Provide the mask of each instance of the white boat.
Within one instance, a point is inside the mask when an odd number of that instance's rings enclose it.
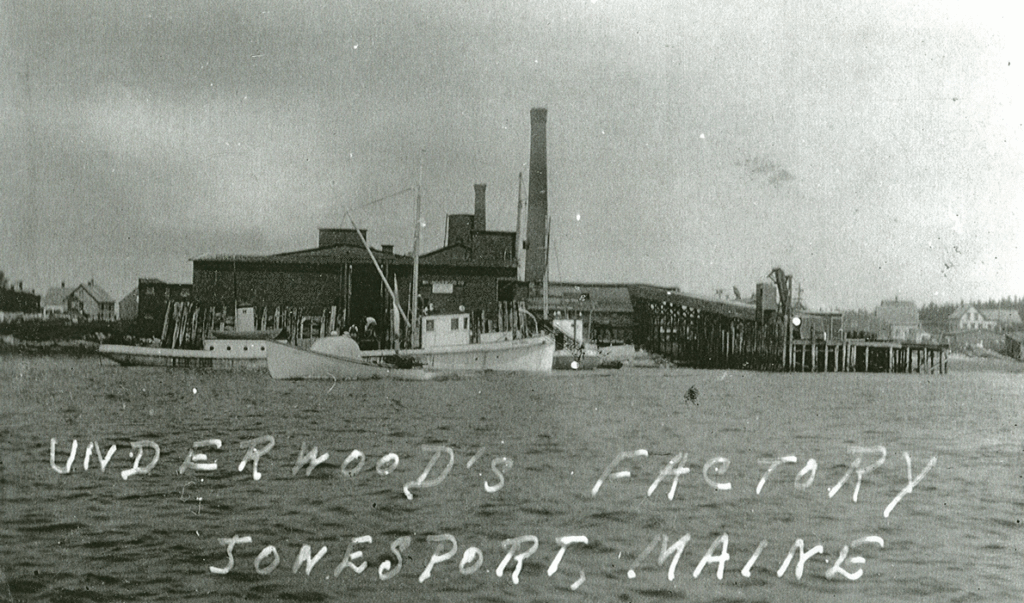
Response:
[[[425,316],[421,318],[421,347],[416,349],[404,349],[397,353],[399,357],[410,360],[424,367],[449,371],[506,371],[551,372],[556,341],[549,335],[515,338],[512,331],[479,334],[480,342],[470,342],[469,314],[463,314]],[[367,360],[380,360],[395,356],[396,352],[389,350],[363,351],[360,356]]]
[[[155,366],[197,368],[262,370],[266,367],[267,351],[270,341],[263,339],[235,339],[229,340],[209,339],[204,341],[204,347],[200,350],[106,344],[100,345],[98,349],[99,354],[124,366]]]
[[[389,284],[368,245],[353,221],[353,228],[360,237],[392,299],[393,306],[394,328],[398,331],[397,317],[401,317],[414,333],[413,346],[408,349],[380,351],[365,351],[360,354],[363,359],[374,362],[396,357],[406,359],[425,367],[449,371],[511,371],[548,372],[552,371],[555,340],[553,335],[542,333],[535,317],[524,309],[520,309],[518,323],[523,328],[493,333],[478,333],[474,342],[470,327],[469,313],[418,316],[419,252],[419,231],[421,226],[419,194],[417,194],[417,217],[413,250],[413,275],[411,287],[411,320],[401,311],[394,288]],[[532,334],[525,333],[532,325]],[[338,339],[334,336],[324,339]]]
[[[441,373],[415,368],[398,368],[368,361],[359,357],[358,343],[346,336],[336,336],[317,340],[310,349],[304,349],[280,342],[272,342],[268,343],[267,368],[274,379],[290,380],[303,379],[359,380],[389,378],[407,380],[429,380],[441,377]]]

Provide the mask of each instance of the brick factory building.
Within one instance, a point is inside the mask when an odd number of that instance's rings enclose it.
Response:
[[[288,309],[308,317],[336,317],[331,326],[341,330],[353,324],[363,324],[366,317],[373,317],[379,326],[389,324],[391,319],[390,296],[363,242],[367,232],[350,229],[320,228],[317,248],[267,255],[217,255],[193,259],[193,302],[200,307],[212,307],[231,316],[238,307],[254,307],[259,325],[261,316]],[[484,185],[476,185],[476,213],[448,216],[446,245],[440,249],[422,254],[420,260],[419,306],[423,314],[465,312],[486,319],[497,315],[500,301],[512,301],[516,294],[515,232],[486,231]],[[371,251],[389,284],[398,283],[397,293],[403,312],[409,312],[413,258],[395,254],[392,245],[383,245]]]

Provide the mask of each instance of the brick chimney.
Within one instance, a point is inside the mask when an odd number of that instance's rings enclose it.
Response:
[[[473,227],[473,231],[486,231],[486,198],[485,194],[486,188],[486,184],[474,184],[475,194],[475,209]]]
[[[528,195],[526,270],[525,278],[527,282],[542,282],[546,266],[547,194],[546,130],[547,108],[533,108],[531,112],[531,138]]]

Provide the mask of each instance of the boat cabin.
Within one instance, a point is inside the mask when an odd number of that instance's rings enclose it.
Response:
[[[457,314],[431,315],[421,318],[421,345],[423,349],[428,349],[447,346],[460,345],[468,345],[471,341],[470,316],[467,312]]]

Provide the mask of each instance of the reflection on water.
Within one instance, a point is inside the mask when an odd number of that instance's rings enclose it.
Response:
[[[115,367],[96,360],[9,356],[0,358],[0,415],[3,504],[0,528],[0,564],[15,600],[339,600],[654,600],[684,596],[692,600],[903,600],[918,598],[997,600],[1018,597],[1024,588],[1021,548],[1024,376],[988,373],[918,376],[870,374],[780,374],[662,369],[535,375],[489,374],[446,382],[277,382],[262,374]],[[884,517],[885,508],[923,471],[920,481]],[[76,440],[70,473],[63,472]]]

